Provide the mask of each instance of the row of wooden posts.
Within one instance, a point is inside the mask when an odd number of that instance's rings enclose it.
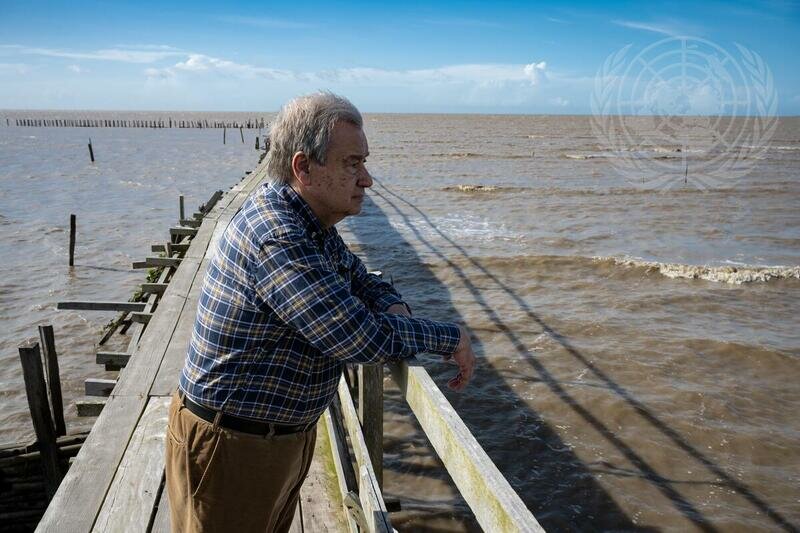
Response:
[[[55,118],[51,119],[39,118],[13,118],[13,125],[21,127],[87,127],[98,128],[102,127],[149,128],[155,129],[166,128],[194,128],[205,129],[209,128],[252,129],[263,129],[267,123],[264,118],[253,118],[242,121],[226,121],[202,119],[174,119],[168,117],[153,119],[110,119],[88,118]],[[12,126],[12,120],[6,117],[6,126]]]
[[[269,145],[269,139],[267,138],[264,139],[263,144],[260,140],[260,136],[255,136],[255,150],[262,150],[262,144],[264,149],[268,149]],[[95,157],[92,142],[90,137],[89,139],[88,146],[89,156],[91,162],[95,162]],[[227,128],[223,126],[223,144],[227,144]],[[243,133],[243,127],[240,126],[239,129],[241,141],[243,144],[245,141]]]
[[[105,332],[98,344],[102,347],[118,329],[123,335],[132,327],[131,336],[127,350],[119,352],[101,350],[96,353],[96,363],[101,364],[109,371],[120,370],[126,366],[168,285],[171,272],[179,266],[203,218],[223,195],[222,190],[214,191],[209,201],[199,207],[190,220],[185,217],[185,202],[183,194],[179,196],[179,226],[170,228],[170,241],[164,244],[155,244],[150,248],[154,252],[160,252],[162,256],[152,256],[132,264],[133,269],[152,269],[149,281],[141,284],[140,291],[143,301],[114,302],[102,301],[80,301],[58,302],[57,309],[64,310],[99,311],[103,312],[114,311],[121,313],[107,327]],[[115,379],[95,378],[87,378],[84,383],[86,397],[108,397],[116,384]],[[79,416],[98,416],[105,404],[105,399],[87,399],[76,401],[76,406]],[[74,215],[71,215],[70,254],[70,266],[74,266]]]

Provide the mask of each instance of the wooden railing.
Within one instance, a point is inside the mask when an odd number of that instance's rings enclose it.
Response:
[[[416,358],[388,365],[394,380],[437,454],[482,528],[490,532],[540,532],[544,530],[488,456],[427,372]],[[383,365],[362,365],[350,370],[341,379],[336,400],[324,415],[345,508],[351,532],[365,531],[378,532],[393,531],[382,493],[383,431]],[[349,436],[355,457],[351,468],[344,437],[345,432]],[[357,411],[352,400],[355,395],[359,398]]]

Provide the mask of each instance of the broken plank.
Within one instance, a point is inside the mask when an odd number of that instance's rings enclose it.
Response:
[[[117,302],[83,301],[71,301],[67,302],[57,302],[57,309],[62,310],[81,310],[104,311],[139,312],[144,310],[145,304],[141,302]]]

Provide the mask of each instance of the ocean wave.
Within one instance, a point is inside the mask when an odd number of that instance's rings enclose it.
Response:
[[[626,257],[610,257],[601,256],[592,258],[596,261],[612,263],[616,265],[635,268],[642,268],[649,272],[657,272],[669,278],[697,279],[739,285],[744,283],[759,282],[765,282],[781,279],[800,279],[800,266],[789,267],[783,266],[718,266],[696,265],[650,261]]]
[[[450,153],[433,153],[428,155],[431,157],[436,157],[454,159],[527,159],[534,157],[534,153],[528,154],[496,154],[498,153],[489,154],[470,152],[454,152]]]
[[[495,192],[520,192],[529,189],[524,187],[495,186],[491,185],[483,185],[479,184],[475,185],[465,184],[459,184],[461,185],[447,186],[442,188],[441,191],[454,192],[474,193]]]

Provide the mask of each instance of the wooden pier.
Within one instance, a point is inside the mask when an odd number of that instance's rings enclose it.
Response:
[[[164,444],[168,405],[175,391],[193,326],[203,276],[215,245],[236,212],[253,190],[267,178],[263,163],[229,191],[212,197],[213,208],[202,209],[193,218],[170,230],[169,242],[153,245],[153,250],[164,253],[161,261],[146,260],[138,267],[158,267],[157,277],[142,285],[144,301],[129,304],[95,302],[98,308],[118,310],[122,320],[127,315],[147,315],[127,324],[136,329],[127,353],[98,353],[97,362],[117,364],[120,370],[93,428],[69,468],[36,530],[60,533],[85,532],[169,532],[168,500],[164,485]],[[337,398],[320,420],[314,461],[302,492],[292,531],[393,532],[390,513],[382,495],[383,433],[383,366],[350,367],[340,381]],[[486,532],[543,531],[533,516],[506,481],[422,366],[414,360],[391,365],[390,370],[404,397],[477,520]],[[90,307],[85,301],[59,304],[64,308]]]

